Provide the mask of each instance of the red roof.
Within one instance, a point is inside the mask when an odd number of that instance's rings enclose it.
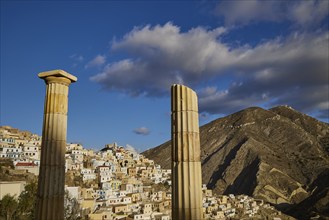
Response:
[[[38,166],[32,162],[19,162],[15,165],[18,166]]]

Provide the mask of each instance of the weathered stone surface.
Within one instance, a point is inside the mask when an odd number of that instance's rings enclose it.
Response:
[[[199,131],[198,114],[197,97],[195,92],[189,88],[181,85],[172,85],[172,106],[172,176],[172,188],[173,192],[172,207],[172,215],[173,219],[193,219],[197,220],[202,219],[202,192],[201,187],[202,183],[201,176],[200,147]]]
[[[46,83],[50,80],[48,79],[55,79],[59,80],[63,78],[66,79],[67,79],[72,83],[77,81],[77,77],[74,76],[70,74],[65,71],[61,70],[52,70],[50,71],[42,72],[38,74],[38,77],[44,79],[45,79]]]
[[[37,75],[41,78],[44,79],[47,85],[44,109],[44,114],[42,138],[41,151],[41,160],[38,184],[37,201],[37,207],[36,218],[40,220],[49,219],[64,219],[64,193],[65,171],[65,154],[66,142],[67,122],[68,100],[68,87],[71,83],[77,81],[76,77],[62,70],[54,70],[52,71],[44,72]]]

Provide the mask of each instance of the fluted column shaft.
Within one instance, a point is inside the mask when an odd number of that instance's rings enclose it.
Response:
[[[39,77],[44,79],[46,83],[46,95],[45,100],[41,150],[41,160],[38,184],[37,201],[37,209],[36,218],[39,220],[43,220],[47,219],[52,220],[56,219],[60,220],[64,219],[64,196],[65,174],[65,159],[66,143],[67,123],[68,101],[68,92],[70,83],[76,81],[77,78],[61,70],[39,73]]]
[[[197,96],[195,92],[189,88],[181,85],[173,85],[171,93],[172,123],[172,198],[172,216],[174,220],[190,220],[188,219],[198,220],[203,219],[202,206],[202,178],[201,173],[200,150],[199,125]]]

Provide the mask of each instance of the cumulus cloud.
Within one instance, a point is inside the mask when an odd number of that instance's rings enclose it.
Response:
[[[224,28],[208,29],[199,26],[182,33],[179,27],[171,23],[163,25],[137,27],[127,34],[120,40],[113,42],[111,50],[114,52],[118,51],[127,53],[129,58],[107,64],[102,71],[91,79],[110,91],[118,91],[135,96],[143,95],[156,97],[167,95],[171,84],[176,83],[182,83],[199,91],[200,111],[215,114],[226,114],[253,105],[263,105],[288,104],[299,110],[311,112],[315,109],[321,110],[320,106],[326,110],[327,106],[323,104],[328,98],[328,58],[329,36],[328,32],[301,33],[296,31],[286,38],[279,37],[268,41],[263,41],[255,46],[245,45],[238,47],[232,47],[224,42],[221,37],[228,31]],[[223,89],[220,80],[228,77],[232,80],[231,85]]]
[[[329,2],[324,0],[311,0],[305,1],[303,0],[297,1],[257,0],[250,0],[246,1],[222,1],[216,5],[215,14],[224,17],[226,25],[231,25],[240,24],[244,25],[255,22],[264,21],[276,22],[289,21],[301,27],[309,27],[322,21],[328,14]]]
[[[179,27],[169,23],[162,26],[158,25],[154,27],[148,26],[139,28],[135,28],[130,32],[120,41],[112,43],[112,51],[125,51],[133,57],[131,58],[108,64],[102,72],[90,79],[101,84],[104,88],[125,92],[134,95],[159,96],[166,94],[171,84],[176,83],[194,84],[200,81],[201,78],[213,76],[219,70],[223,70],[233,62],[236,58],[232,56],[225,45],[216,40],[225,32],[225,28],[219,28],[210,30],[200,27],[194,28],[184,33],[181,32]]]
[[[85,65],[85,68],[97,67],[101,67],[106,61],[106,57],[102,55],[98,55],[90,61]]]
[[[246,1],[223,1],[219,3],[215,9],[215,13],[220,16],[223,16],[227,25],[240,24],[245,24],[261,20],[270,21],[277,21],[281,20],[284,15],[284,11],[282,10],[283,2],[281,1],[273,1],[251,0]]]
[[[150,130],[148,128],[144,127],[140,127],[135,129],[132,131],[136,134],[141,135],[149,135],[150,134]]]
[[[220,90],[215,87],[207,88],[202,89],[199,93],[199,97],[200,110],[211,113],[220,113],[227,114],[254,105],[266,105],[270,106],[286,104],[290,105],[299,110],[310,113],[314,111],[322,112],[327,111],[326,117],[329,118],[329,106],[326,104],[329,99],[328,72],[328,60],[329,56],[328,51],[328,33],[323,33],[316,36],[304,34],[300,36],[296,34],[285,40],[276,40],[265,43],[249,49],[244,52],[245,57],[235,64],[237,72],[244,73],[238,78],[241,80],[231,84],[226,90]],[[322,113],[321,117],[325,116]]]
[[[292,5],[291,8],[292,13],[290,17],[287,17],[301,26],[305,26],[308,27],[314,24],[316,24],[320,22],[328,15],[329,11],[329,1],[323,0],[313,0],[309,1],[301,1]]]

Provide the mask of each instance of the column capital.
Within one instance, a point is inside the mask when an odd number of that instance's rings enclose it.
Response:
[[[63,70],[59,70],[61,69],[57,70],[53,70],[39,73],[38,76],[39,78],[44,79],[47,84],[52,83],[59,83],[69,85],[69,84],[77,81],[77,77],[74,76],[70,74]]]

